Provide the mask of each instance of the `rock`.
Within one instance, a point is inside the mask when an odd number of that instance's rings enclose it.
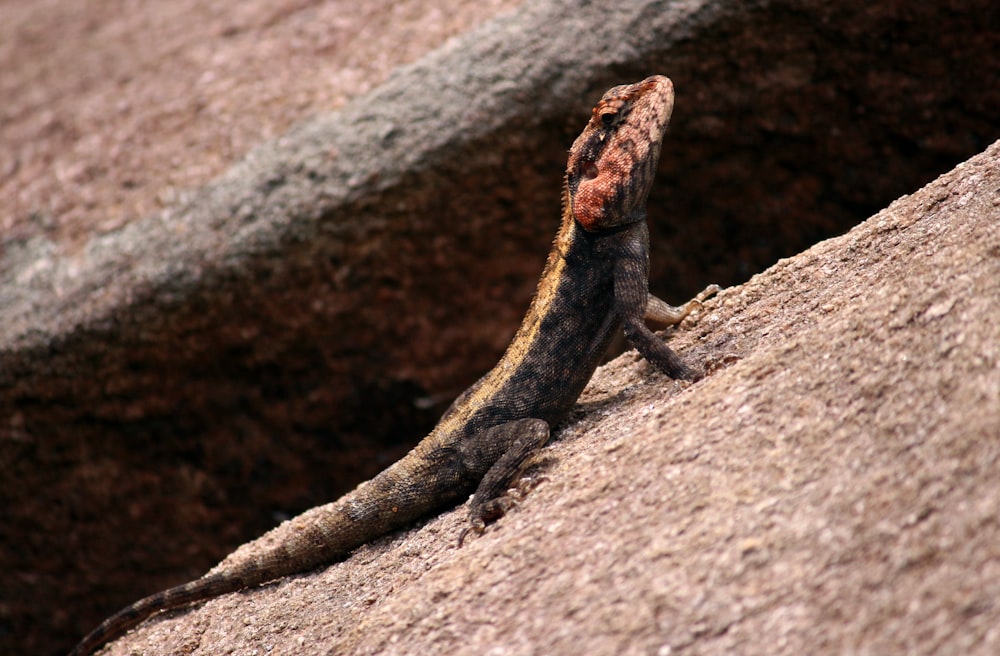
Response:
[[[686,355],[704,358],[713,373],[693,386],[668,380],[631,352],[598,370],[575,414],[544,452],[542,479],[515,510],[461,550],[454,543],[466,520],[464,507],[362,548],[342,563],[151,621],[112,648],[108,654],[269,652],[303,654],[536,653],[661,654],[941,653],[992,654],[1000,650],[1000,560],[1000,492],[1000,148],[999,143],[851,230],[774,266],[740,286],[727,289],[672,340]],[[252,557],[253,542],[231,558]]]
[[[106,614],[144,594],[199,574],[234,546],[304,508],[333,498],[402,453],[430,425],[450,398],[495,361],[525,309],[558,221],[559,186],[566,149],[606,87],[657,72],[673,77],[679,98],[652,202],[654,291],[677,302],[710,281],[733,285],[772,262],[842,230],[996,139],[1000,95],[982,80],[997,79],[995,12],[986,1],[882,8],[860,3],[625,2],[610,6],[551,1],[528,4],[449,43],[331,115],[322,115],[259,147],[219,179],[168,207],[66,254],[40,236],[6,242],[0,265],[0,445],[0,569],[12,576],[0,589],[0,651],[56,652],[69,645]],[[705,357],[749,353],[749,336],[732,329],[725,343],[702,346]],[[858,299],[837,297],[798,316],[807,324]],[[957,308],[934,301],[927,318],[947,317]],[[814,284],[831,284],[825,271]]]

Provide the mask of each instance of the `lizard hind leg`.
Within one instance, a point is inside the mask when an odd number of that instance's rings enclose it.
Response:
[[[471,457],[476,468],[488,467],[474,494],[470,507],[469,516],[470,524],[460,534],[458,542],[460,547],[469,531],[481,535],[487,523],[504,515],[515,503],[505,493],[524,468],[530,457],[542,447],[549,438],[550,431],[548,423],[540,419],[529,418],[509,422],[492,427],[473,436],[470,441],[467,457]]]

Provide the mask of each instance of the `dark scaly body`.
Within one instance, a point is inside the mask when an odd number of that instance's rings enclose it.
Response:
[[[550,429],[568,412],[591,377],[613,335],[624,322],[626,335],[645,357],[669,376],[691,378],[692,373],[643,323],[644,314],[668,323],[678,323],[697,301],[675,309],[647,295],[648,251],[645,204],[659,155],[660,141],[673,107],[673,87],[668,79],[654,76],[637,84],[611,88],[594,111],[590,123],[571,148],[567,171],[562,222],[534,298],[518,332],[499,363],[452,404],[433,431],[406,456],[334,503],[315,508],[291,520],[289,538],[254,560],[148,597],[107,619],[75,648],[70,656],[83,656],[158,612],[246,588],[340,559],[361,545],[443,507],[454,506],[476,490],[470,512],[472,525],[477,530],[503,509],[498,500],[527,457],[547,441]]]

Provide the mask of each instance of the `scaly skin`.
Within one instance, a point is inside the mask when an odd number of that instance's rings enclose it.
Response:
[[[499,363],[452,404],[432,432],[402,459],[334,503],[315,508],[291,520],[290,538],[255,559],[142,599],[104,621],[71,652],[71,656],[84,656],[156,613],[250,587],[343,558],[359,546],[440,508],[455,505],[476,491],[470,507],[470,529],[480,532],[487,521],[503,513],[503,494],[527,458],[548,440],[550,428],[568,412],[589,380],[617,329],[623,326],[627,338],[649,362],[671,377],[693,379],[695,374],[644,325],[644,317],[676,325],[714,288],[676,309],[648,294],[648,233],[644,208],[658,161],[661,140],[673,107],[673,85],[667,77],[655,76],[633,85],[615,86],[602,97],[586,127],[571,147],[564,186],[562,223],[530,307],[518,331]]]

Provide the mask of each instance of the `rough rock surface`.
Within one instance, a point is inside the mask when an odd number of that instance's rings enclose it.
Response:
[[[108,651],[112,655],[253,653],[338,654],[574,654],[785,654],[820,653],[997,654],[1000,647],[1000,160],[1000,143],[848,232],[777,264],[743,285],[726,290],[672,340],[689,357],[704,358],[713,373],[694,386],[668,380],[629,352],[597,372],[576,411],[536,466],[544,475],[515,511],[461,550],[454,545],[465,518],[461,509],[360,549],[344,563],[153,620]],[[256,547],[250,543],[231,557],[244,558]],[[263,540],[280,538],[281,526]]]
[[[0,652],[56,653],[112,610],[148,592],[199,574],[234,546],[308,506],[328,500],[391,460],[425,429],[451,396],[496,360],[527,303],[557,221],[559,185],[566,149],[604,87],[655,72],[669,74],[678,86],[678,105],[652,200],[654,290],[677,301],[709,281],[729,284],[848,226],[976,152],[998,137],[1000,89],[982,81],[998,79],[997,10],[992,2],[886,4],[806,2],[633,2],[616,3],[537,2],[455,39],[350,102],[254,149],[243,161],[206,187],[181,194],[165,179],[166,210],[122,223],[117,200],[105,204],[97,181],[132,161],[81,123],[76,159],[54,166],[67,195],[34,197],[29,223],[3,221],[0,286]],[[93,94],[91,73],[62,94],[86,96],[84,117],[101,115],[101,101],[128,116],[150,102],[172,117],[170,106],[129,93],[133,77],[159,65],[101,49],[115,39],[94,38],[79,57],[59,61],[88,71],[95,61],[136,61],[115,71],[122,93]],[[281,28],[327,6],[288,1],[263,21],[225,15],[219,33],[233,62],[281,51]],[[1,84],[17,98],[41,93],[60,34],[42,31],[19,66],[5,66]],[[239,79],[216,83],[208,76],[196,93],[208,113],[252,95]],[[295,87],[307,67],[294,47],[286,69],[275,69],[267,97],[300,102]],[[152,143],[187,126],[167,119],[125,126]],[[60,241],[67,215],[105,232],[87,240]],[[3,174],[38,186],[31,158],[2,160]],[[57,114],[27,147],[66,135],[67,114]],[[142,170],[128,170],[120,185],[151,184]],[[113,18],[97,23],[99,38],[123,29]],[[24,84],[12,71],[38,72],[38,84]],[[198,13],[177,11],[172,20],[204,21]],[[242,122],[235,141],[253,142]],[[196,62],[205,53],[176,49]],[[148,36],[164,21],[151,15]],[[0,55],[19,53],[2,41]],[[149,42],[139,29],[134,44]]]

